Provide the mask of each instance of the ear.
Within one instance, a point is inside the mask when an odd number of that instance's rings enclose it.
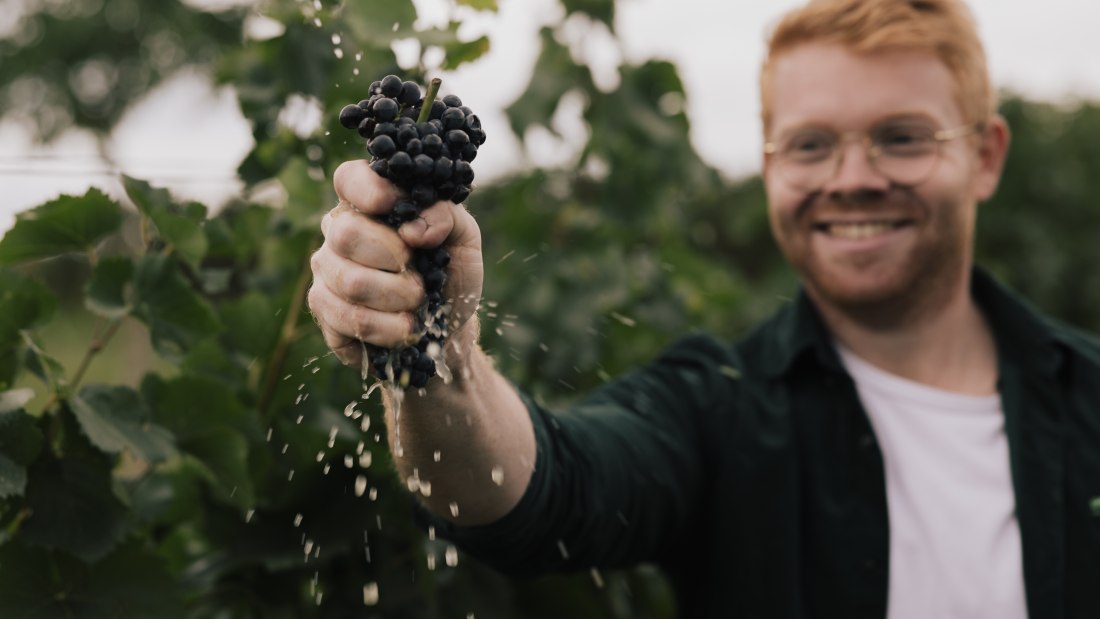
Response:
[[[979,137],[977,166],[975,178],[975,197],[980,203],[992,197],[995,192],[1001,177],[1004,163],[1011,139],[1010,131],[1006,121],[1001,115],[995,113],[986,124]]]

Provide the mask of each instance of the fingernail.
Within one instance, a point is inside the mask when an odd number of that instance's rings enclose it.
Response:
[[[400,231],[403,236],[416,238],[421,236],[427,231],[428,227],[427,223],[423,218],[418,218],[405,223],[401,226]]]

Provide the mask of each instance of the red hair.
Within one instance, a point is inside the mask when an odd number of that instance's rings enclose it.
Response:
[[[811,0],[807,4],[786,14],[769,35],[767,54],[760,73],[760,86],[762,117],[765,133],[771,127],[771,79],[775,58],[799,45],[810,42],[838,43],[860,55],[899,50],[926,51],[935,55],[950,70],[956,85],[956,100],[966,122],[984,122],[995,113],[997,102],[990,80],[985,55],[972,14],[961,0]]]

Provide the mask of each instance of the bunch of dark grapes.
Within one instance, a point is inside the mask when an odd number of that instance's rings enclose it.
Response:
[[[370,168],[402,190],[404,196],[382,220],[393,228],[418,217],[423,209],[443,199],[461,204],[470,194],[474,173],[470,165],[486,137],[478,117],[455,95],[434,99],[440,81],[434,80],[425,98],[418,84],[390,75],[369,85],[369,98],[346,106],[340,111],[339,120],[344,127],[355,130],[365,139],[371,156]],[[445,324],[448,307],[442,294],[450,257],[444,247],[415,251],[413,261],[424,282],[426,298],[418,314],[424,334],[416,345],[392,349],[367,345],[370,366],[376,374],[401,386],[423,387],[437,373],[433,355],[441,351],[446,333]]]

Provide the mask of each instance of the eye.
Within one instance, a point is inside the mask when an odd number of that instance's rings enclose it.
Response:
[[[785,139],[781,150],[784,156],[800,161],[814,161],[828,156],[832,151],[836,140],[829,134],[818,131],[806,131],[797,133]]]
[[[935,149],[935,132],[931,127],[917,124],[900,124],[896,125],[889,125],[878,128],[872,132],[872,142],[881,150],[883,154],[895,156],[917,156],[925,154]]]

